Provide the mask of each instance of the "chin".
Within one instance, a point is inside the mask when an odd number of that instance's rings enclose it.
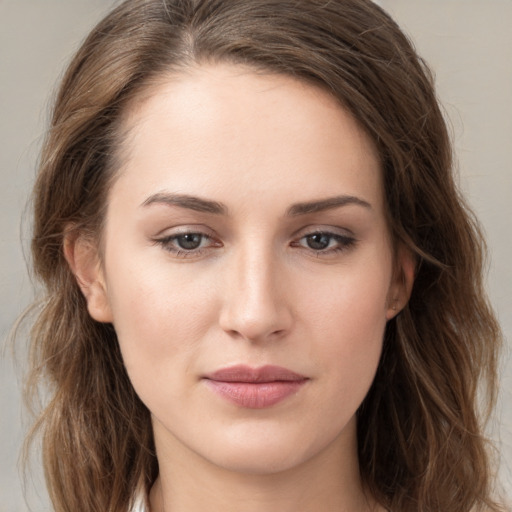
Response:
[[[324,454],[340,440],[339,431],[335,432],[307,432],[304,428],[288,429],[273,425],[274,428],[266,428],[262,425],[241,429],[233,429],[229,432],[208,443],[209,449],[203,451],[203,456],[215,465],[226,470],[242,474],[263,475],[274,474],[288,471],[297,468],[318,456]]]
[[[216,465],[228,471],[241,474],[252,475],[261,475],[261,476],[285,472],[299,466],[310,458],[307,453],[299,453],[295,450],[277,449],[273,446],[256,446],[249,448],[245,447],[241,449],[233,448],[227,449],[221,454],[212,454],[210,461]]]

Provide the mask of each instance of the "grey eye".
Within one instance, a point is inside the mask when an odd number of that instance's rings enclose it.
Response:
[[[182,249],[187,250],[192,250],[197,249],[200,247],[203,240],[203,235],[198,233],[186,233],[188,234],[179,235],[175,237],[176,244]]]
[[[305,237],[306,241],[308,247],[314,250],[321,250],[326,249],[329,245],[333,237],[329,234],[321,233],[315,233]]]

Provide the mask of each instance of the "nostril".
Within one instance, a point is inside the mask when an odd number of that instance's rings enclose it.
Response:
[[[292,326],[292,316],[286,294],[288,287],[284,281],[286,276],[278,272],[278,263],[274,254],[268,249],[257,251],[252,247],[236,253],[223,286],[219,323],[221,328],[232,337],[253,341],[282,338]]]
[[[248,318],[243,315],[236,315],[234,311],[229,314],[225,314],[221,317],[220,324],[221,328],[233,338],[244,339],[248,341],[275,340],[283,337],[290,328],[290,315],[284,310],[280,312],[276,311],[271,315],[266,315],[257,319],[253,318]]]

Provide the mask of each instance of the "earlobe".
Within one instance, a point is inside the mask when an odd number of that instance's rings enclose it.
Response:
[[[66,235],[64,241],[64,245],[63,249],[65,258],[87,302],[88,312],[93,319],[99,322],[108,323],[113,321],[107,294],[107,290],[103,271],[96,244],[83,236],[79,235],[78,236]]]
[[[401,312],[408,302],[411,295],[415,277],[416,267],[416,260],[410,250],[402,246],[398,251],[395,271],[388,295],[388,301],[386,315],[386,319],[389,320],[393,318]]]

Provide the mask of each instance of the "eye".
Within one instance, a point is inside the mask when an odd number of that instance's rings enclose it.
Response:
[[[221,246],[220,242],[216,242],[213,238],[205,233],[189,231],[170,235],[154,241],[157,244],[161,245],[165,250],[178,257],[189,257],[201,255],[210,248]]]
[[[316,250],[324,250],[328,248],[331,243],[334,239],[332,235],[325,233],[316,233],[311,235],[307,235],[305,238],[306,243],[309,248]]]
[[[325,254],[336,253],[347,249],[356,243],[356,239],[350,236],[329,232],[323,232],[317,232],[311,233],[302,237],[292,245],[306,248],[318,254]]]
[[[203,242],[206,237],[199,233],[185,233],[187,234],[178,235],[174,237],[175,242],[178,247],[184,250],[194,250],[199,248]]]

